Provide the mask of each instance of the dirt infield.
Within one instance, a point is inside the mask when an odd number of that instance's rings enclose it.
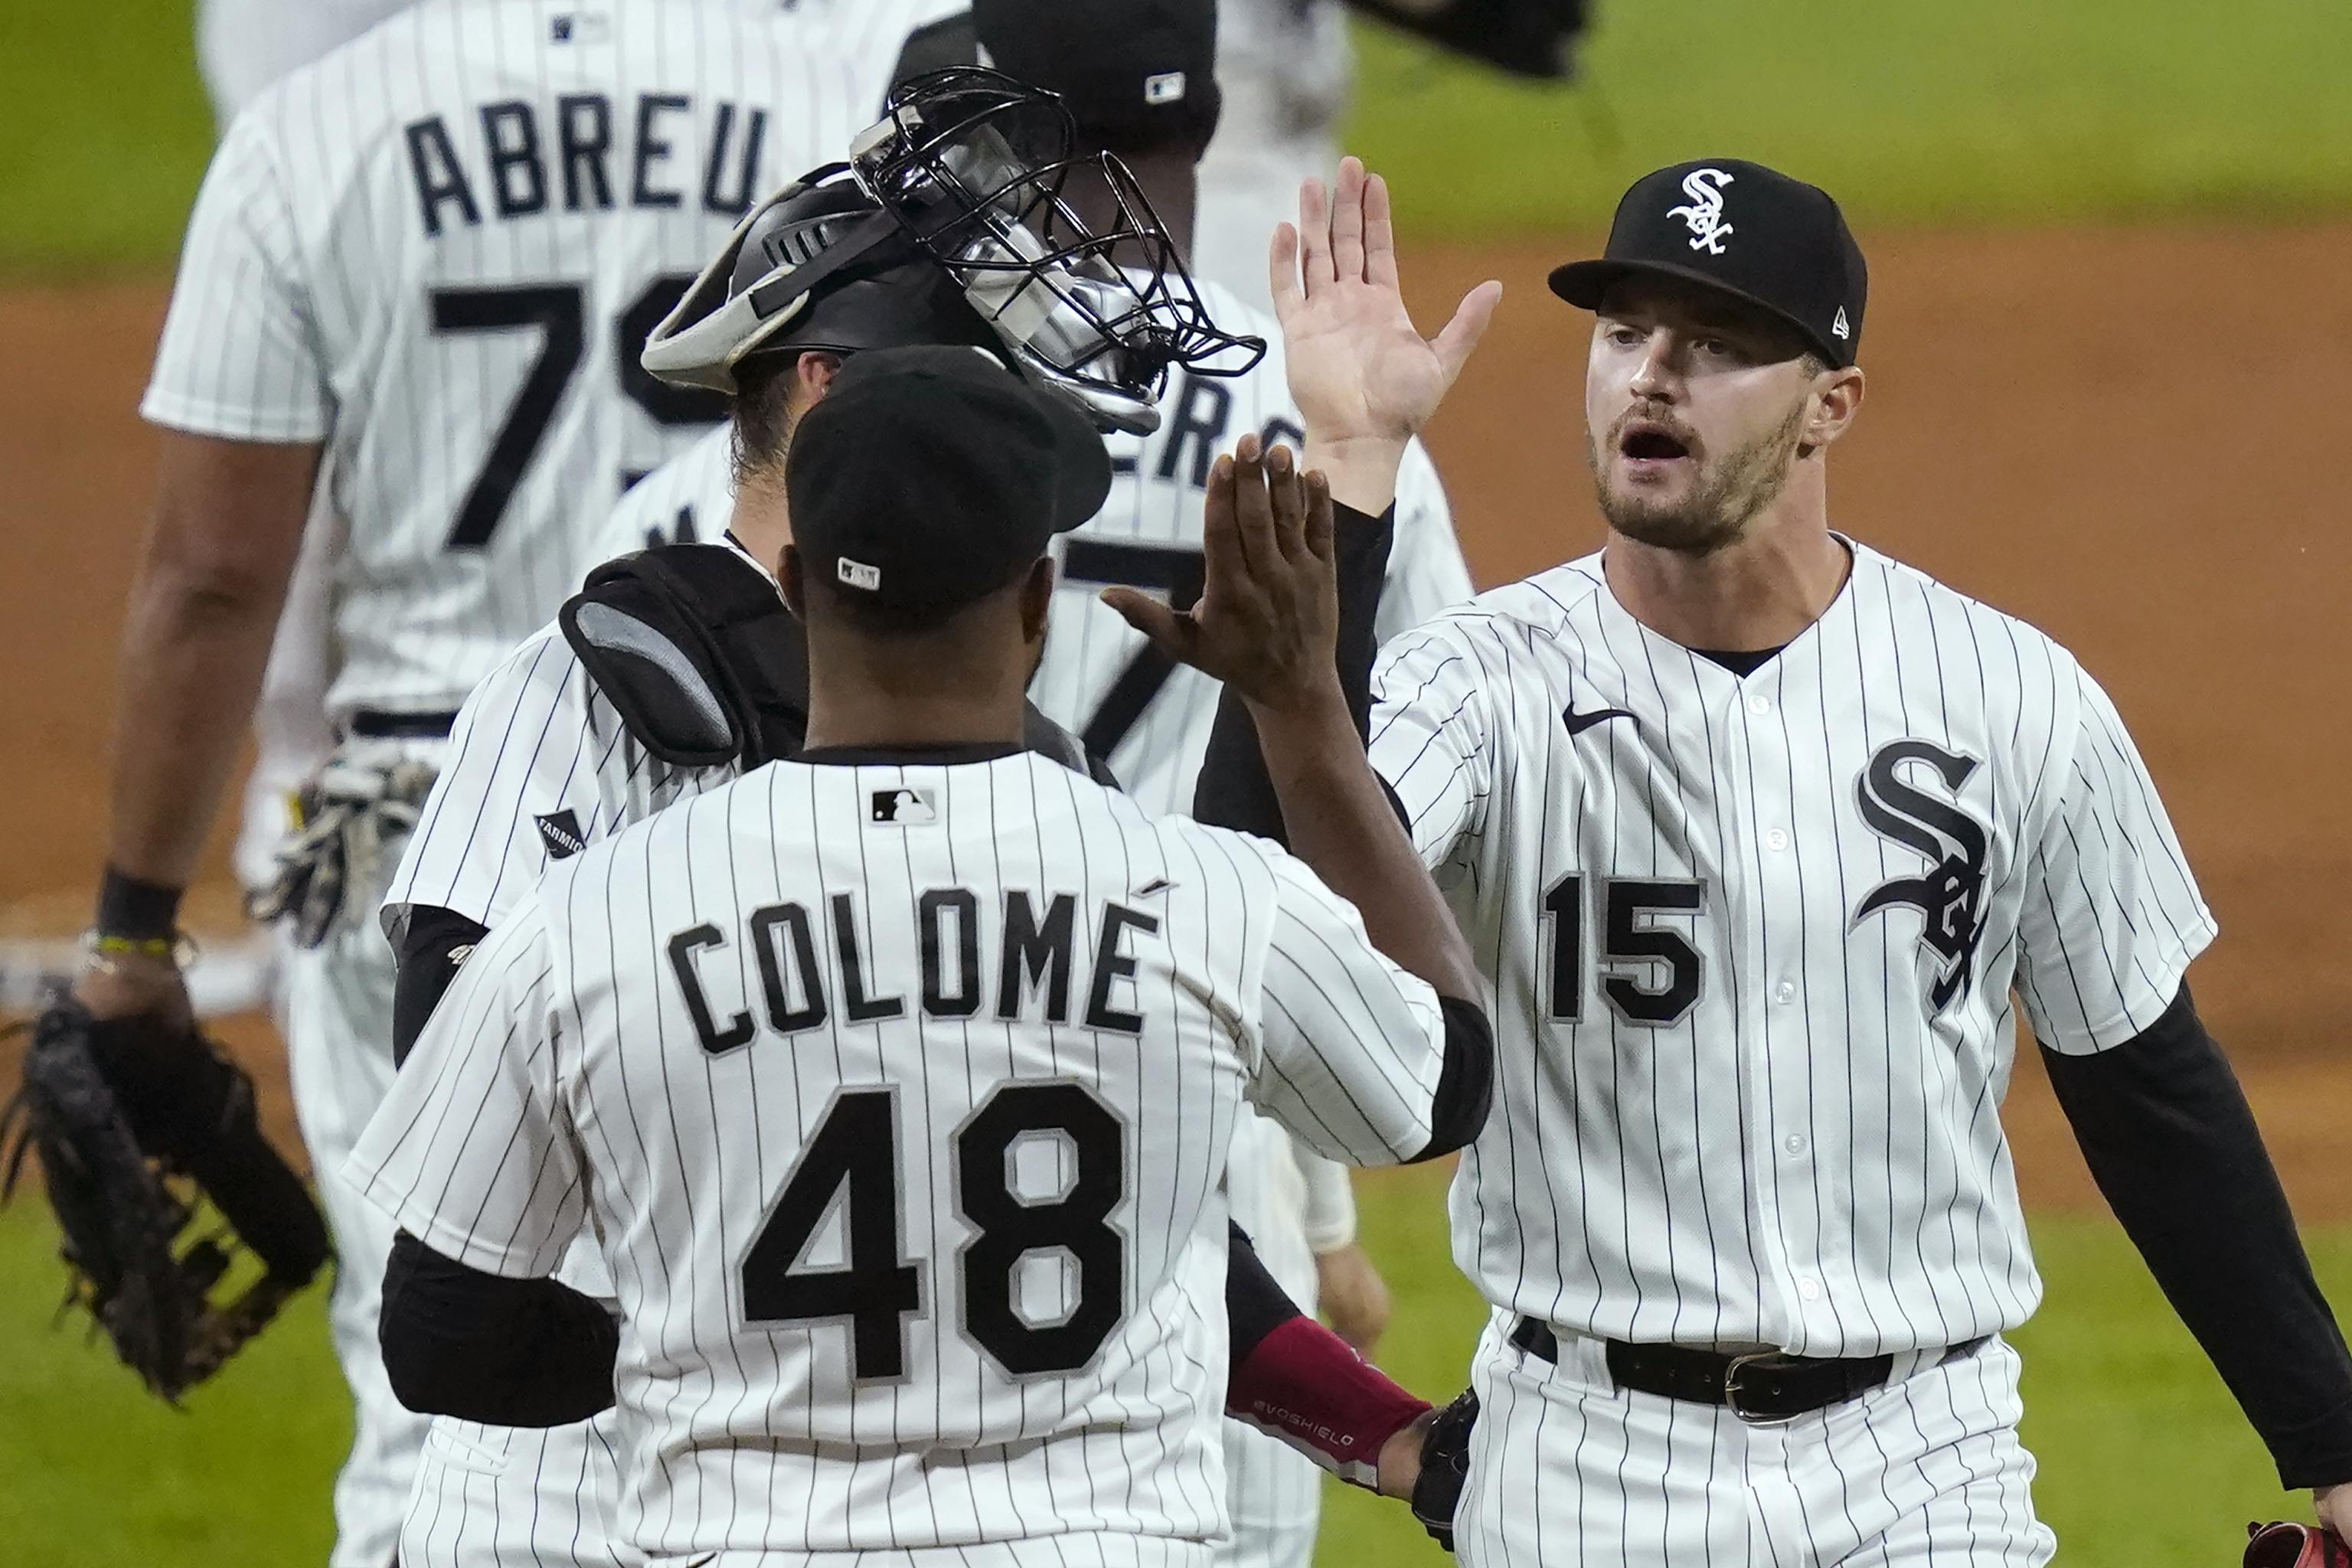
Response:
[[[2352,1169],[2336,1154],[2352,1110],[2352,906],[2332,890],[2352,883],[2352,710],[2335,671],[2352,617],[2352,537],[2336,464],[2352,448],[2352,299],[2338,285],[2350,228],[2242,234],[2150,231],[1892,237],[1874,240],[1868,407],[1836,458],[1832,513],[1841,527],[2049,630],[2074,649],[2114,694],[2159,781],[2225,936],[2195,972],[2201,1009],[2238,1058],[2305,1213],[2352,1216]],[[97,861],[104,814],[102,755],[121,605],[145,515],[152,442],[132,414],[162,310],[163,288],[152,283],[0,294],[0,333],[17,373],[0,387],[0,723],[15,828],[0,877],[0,936],[71,931]],[[1598,541],[1578,415],[1583,325],[1540,281],[1567,247],[1417,254],[1409,270],[1430,325],[1469,282],[1499,275],[1508,289],[1497,326],[1433,433],[1479,581],[1495,583],[1589,549]],[[2010,1107],[2025,1183],[2042,1202],[2096,1202],[2030,1066]],[[276,1059],[257,1026],[236,1032],[261,1063]]]

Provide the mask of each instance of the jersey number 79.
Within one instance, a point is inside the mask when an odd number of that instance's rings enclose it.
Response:
[[[436,335],[538,328],[542,336],[540,353],[526,374],[445,542],[448,551],[486,549],[530,464],[584,355],[586,289],[579,284],[557,283],[433,290],[428,299]],[[726,403],[720,395],[667,386],[644,370],[638,357],[646,338],[694,281],[689,275],[664,275],[655,279],[614,321],[621,392],[663,426],[709,425],[726,416]]]

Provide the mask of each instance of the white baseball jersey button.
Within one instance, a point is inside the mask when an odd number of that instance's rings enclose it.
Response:
[[[1785,851],[1789,847],[1790,836],[1783,829],[1777,826],[1769,830],[1766,836],[1766,841],[1769,848],[1776,852]]]
[[[1750,712],[1758,716],[1769,715],[1771,706],[1770,698],[1760,692],[1750,694],[1748,703]]]
[[[1797,1283],[1799,1295],[1807,1302],[1816,1301],[1822,1294],[1820,1283],[1816,1279],[1809,1276],[1800,1278]]]
[[[1776,985],[1774,994],[1776,1002],[1784,1005],[1791,1003],[1795,998],[1797,989],[1793,982],[1782,980]]]
[[[1790,1155],[1801,1155],[1809,1146],[1809,1140],[1801,1133],[1790,1133],[1784,1141],[1784,1147]]]

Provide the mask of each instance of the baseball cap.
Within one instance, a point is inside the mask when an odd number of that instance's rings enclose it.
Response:
[[[1218,123],[1223,100],[1215,77],[1216,9],[1214,0],[972,0],[968,15],[948,18],[911,38],[898,74],[951,64],[984,65],[1062,97],[1080,129],[1094,142],[1119,148],[1205,142]]]
[[[1552,291],[1577,307],[1597,310],[1609,286],[1630,275],[1666,276],[1697,282],[1758,307],[1791,325],[1833,365],[1854,364],[1863,330],[1867,282],[1864,258],[1835,201],[1822,190],[1763,165],[1741,160],[1708,159],[1670,165],[1637,180],[1620,202],[1602,258],[1564,264],[1549,275]]]
[[[794,544],[810,574],[838,592],[914,616],[942,615],[1003,587],[1044,553],[1053,535],[1085,524],[1102,505],[1112,479],[1108,457],[1098,433],[1067,399],[1025,383],[980,351],[958,346],[876,349],[846,359],[826,395],[798,422],[786,459],[785,477]]]

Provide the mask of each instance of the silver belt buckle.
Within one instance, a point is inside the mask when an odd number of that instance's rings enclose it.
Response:
[[[1724,1376],[1724,1404],[1743,1422],[1752,1426],[1767,1426],[1789,1424],[1798,1418],[1793,1415],[1766,1415],[1752,1412],[1742,1405],[1740,1395],[1742,1370],[1755,1363],[1783,1358],[1784,1352],[1774,1351],[1749,1353],[1733,1358],[1727,1366]]]

